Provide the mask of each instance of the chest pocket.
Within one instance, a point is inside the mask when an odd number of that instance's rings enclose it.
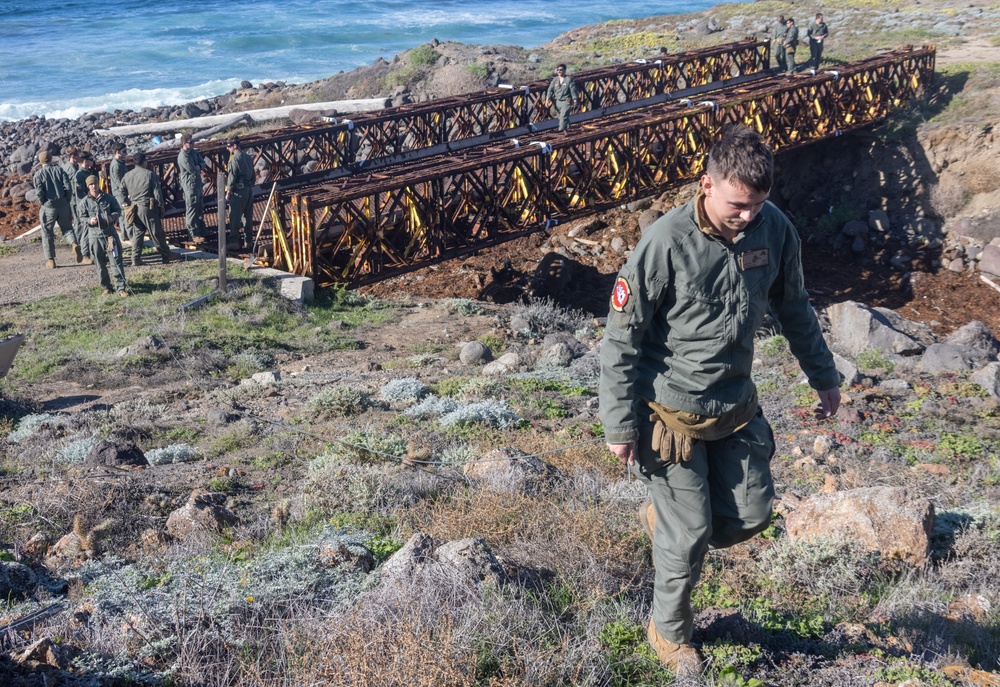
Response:
[[[719,293],[709,293],[698,287],[696,282],[676,284],[675,291],[675,300],[668,316],[670,324],[670,338],[674,341],[697,342],[714,342],[724,339],[727,325],[727,300]]]

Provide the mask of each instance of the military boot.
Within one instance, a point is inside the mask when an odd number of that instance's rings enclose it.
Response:
[[[46,268],[51,269],[55,269],[56,267],[56,263],[54,259],[48,259],[46,262]]]
[[[703,673],[705,667],[704,660],[699,651],[690,644],[678,644],[665,640],[657,631],[653,620],[651,617],[648,629],[648,640],[656,652],[660,662],[678,677],[694,677]]]
[[[81,263],[83,260],[83,255],[81,247],[78,243],[73,243],[71,247],[74,253],[75,257],[77,263]]]

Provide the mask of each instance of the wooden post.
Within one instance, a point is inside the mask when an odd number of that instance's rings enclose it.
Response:
[[[227,235],[227,223],[226,219],[227,211],[225,186],[226,180],[226,176],[223,172],[219,172],[217,176],[217,192],[218,242],[219,270],[219,278],[218,289],[221,294],[227,291],[226,253]]]

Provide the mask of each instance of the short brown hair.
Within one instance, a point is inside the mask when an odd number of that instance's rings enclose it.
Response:
[[[227,140],[226,145],[228,147],[240,147],[240,140],[238,136],[233,136]]]
[[[192,134],[189,130],[182,133],[180,141],[182,145],[192,140]]]
[[[773,185],[773,153],[759,133],[745,126],[733,125],[724,130],[722,139],[712,147],[705,171],[717,181],[722,180],[738,183],[757,192],[765,193],[770,191]]]
[[[136,152],[133,156],[133,162],[137,165],[141,166],[145,164],[147,158],[146,157],[145,153],[141,152]]]

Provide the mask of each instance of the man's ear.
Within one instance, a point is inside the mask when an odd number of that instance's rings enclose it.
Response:
[[[707,197],[709,196],[711,191],[713,187],[713,183],[711,178],[709,174],[706,173],[702,175],[701,182],[702,189]]]

